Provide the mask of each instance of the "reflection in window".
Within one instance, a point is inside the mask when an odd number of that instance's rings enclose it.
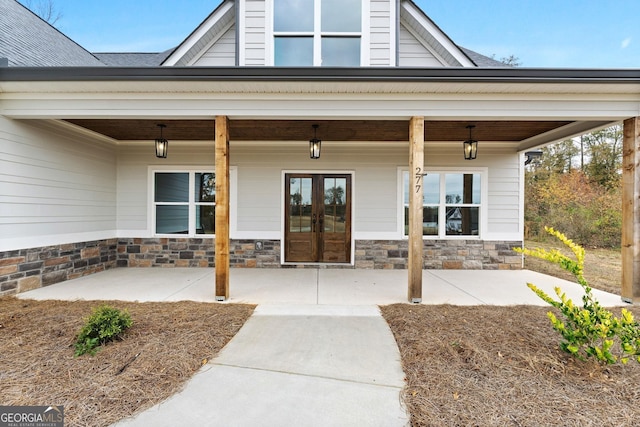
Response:
[[[481,173],[466,174],[462,173],[428,173],[423,180],[423,236],[474,236],[479,235],[480,210],[481,200]],[[403,209],[404,223],[404,234],[408,235],[409,173],[403,172],[403,189],[404,205]]]
[[[279,32],[312,32],[314,27],[314,0],[276,0],[274,3],[274,31]]]
[[[321,26],[322,32],[361,32],[361,0],[322,0],[321,9]]]
[[[155,234],[215,234],[215,174],[210,172],[155,172],[154,177],[154,206]]]
[[[345,233],[346,229],[345,225],[346,205],[346,178],[324,178],[324,216],[323,220],[325,232]]]
[[[312,232],[312,207],[311,203],[312,191],[312,178],[290,178],[289,183],[289,193],[290,201],[289,232]]]
[[[322,66],[347,66],[354,67],[360,65],[360,37],[322,37]]]
[[[274,65],[279,66],[343,66],[352,67],[361,65],[362,0],[274,0],[274,19],[273,23],[274,41]],[[320,19],[314,19],[314,12],[319,4],[320,10]]]
[[[289,37],[279,36],[275,38],[275,65],[280,66],[313,66],[313,37]]]

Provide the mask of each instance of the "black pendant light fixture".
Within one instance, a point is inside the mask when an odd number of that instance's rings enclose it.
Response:
[[[168,149],[168,143],[167,139],[163,138],[163,129],[167,126],[164,124],[156,124],[160,129],[160,137],[155,140],[156,157],[161,158],[166,158]]]
[[[469,129],[469,140],[464,141],[463,145],[464,151],[464,156],[465,160],[472,160],[476,159],[478,145],[478,141],[472,138],[472,129],[475,128],[475,125],[469,125],[465,127]]]
[[[317,138],[317,130],[319,126],[318,124],[313,124],[312,126],[314,130],[314,137],[309,141],[310,157],[312,159],[316,159],[320,158],[321,144],[321,140]]]

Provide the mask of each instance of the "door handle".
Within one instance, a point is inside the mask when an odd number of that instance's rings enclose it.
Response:
[[[313,214],[312,217],[312,232],[315,232],[316,230],[316,223],[317,219],[316,218],[316,214]]]

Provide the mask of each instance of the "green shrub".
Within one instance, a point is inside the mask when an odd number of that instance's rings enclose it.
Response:
[[[526,285],[543,300],[559,310],[564,319],[559,320],[553,312],[547,313],[554,329],[560,333],[563,339],[560,344],[562,350],[582,360],[592,357],[605,364],[613,364],[619,361],[625,364],[631,358],[635,358],[640,364],[640,326],[634,319],[632,313],[623,308],[619,319],[612,312],[602,307],[593,295],[592,291],[583,275],[585,249],[568,239],[565,235],[551,228],[544,227],[546,231],[554,236],[571,249],[577,259],[573,260],[556,250],[548,251],[538,248],[532,250],[516,248],[515,251],[555,263],[573,275],[584,291],[582,307],[574,304],[559,287],[555,287],[555,291],[560,300],[555,300],[531,283]]]
[[[106,305],[102,305],[94,309],[91,315],[85,319],[85,323],[78,335],[75,346],[75,356],[80,356],[87,353],[94,355],[98,349],[97,347],[118,337],[133,324],[131,317],[127,311],[123,311]]]

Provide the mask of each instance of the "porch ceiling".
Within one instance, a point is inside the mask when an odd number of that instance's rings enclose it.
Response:
[[[409,141],[409,121],[397,120],[230,120],[230,140],[235,141],[303,141],[313,136],[312,124],[318,124],[318,138],[328,141]],[[162,123],[166,125],[162,135],[169,140],[213,140],[215,133],[215,120],[107,119],[70,119],[65,121],[117,140],[154,140],[159,134],[157,124]],[[482,141],[522,141],[555,130],[573,122],[569,121],[427,121],[425,123],[425,141],[462,141],[468,138],[469,132],[466,126],[471,124],[477,126],[473,131],[473,138]]]

